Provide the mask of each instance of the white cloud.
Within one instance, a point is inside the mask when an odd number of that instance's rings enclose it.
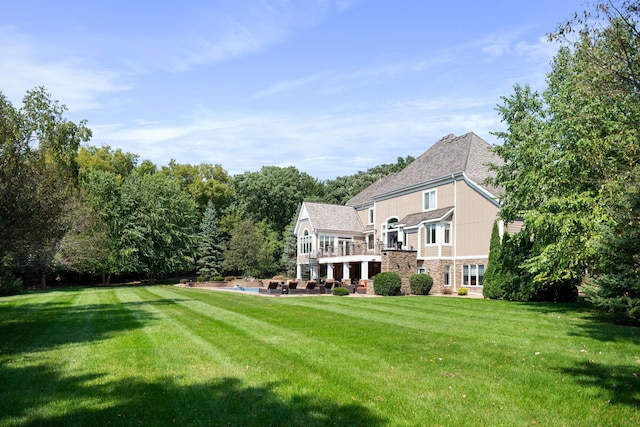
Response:
[[[75,111],[100,108],[99,96],[104,93],[128,90],[130,86],[124,82],[123,76],[118,72],[91,65],[79,58],[49,59],[42,59],[43,53],[32,41],[10,29],[0,29],[0,80],[3,84],[2,89],[12,102],[17,103],[25,95],[26,91],[38,86],[44,86],[55,98],[68,105],[72,105]]]
[[[493,57],[497,57],[505,55],[510,53],[511,51],[509,43],[505,41],[502,41],[486,46],[482,49],[483,52],[488,54]]]

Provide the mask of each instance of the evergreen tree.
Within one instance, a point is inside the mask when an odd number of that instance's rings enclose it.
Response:
[[[594,278],[585,290],[594,304],[613,316],[616,322],[636,325],[640,325],[640,196],[637,189],[637,185],[627,185],[614,203],[610,204],[611,217],[616,219],[602,226],[602,237],[596,246],[596,252],[599,262],[594,272]],[[635,174],[640,175],[640,171]]]
[[[504,274],[502,262],[502,244],[499,233],[499,229],[497,221],[494,221],[490,242],[488,261],[487,270],[486,268],[483,284],[483,295],[488,298],[497,299],[504,298],[505,294],[503,287],[501,286],[504,282],[503,277]]]
[[[214,205],[210,200],[202,218],[198,239],[198,258],[197,262],[198,268],[198,275],[202,277],[208,278],[221,275],[221,266],[223,258],[223,246],[220,235],[218,231],[218,222]]]
[[[296,266],[297,268],[297,262],[296,258],[297,254],[297,237],[294,232],[298,214],[297,212],[291,223],[287,227],[283,233],[284,248],[282,254],[281,263],[285,272],[288,276],[295,277],[297,273]]]

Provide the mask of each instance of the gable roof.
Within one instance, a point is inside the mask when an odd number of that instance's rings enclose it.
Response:
[[[341,205],[337,205],[322,203],[304,202],[301,212],[301,216],[305,214],[309,220],[314,231],[321,230],[341,232],[339,231],[352,232],[362,232],[364,228],[356,211],[353,207]]]
[[[484,180],[492,175],[487,163],[501,164],[501,159],[490,150],[491,146],[485,141],[472,132],[458,137],[452,134],[443,137],[425,152],[401,171],[375,183],[348,201],[347,206],[361,206],[372,202],[376,198],[381,195],[442,178],[446,178],[457,173],[465,173],[469,178],[492,194],[496,194],[497,189],[483,184]]]

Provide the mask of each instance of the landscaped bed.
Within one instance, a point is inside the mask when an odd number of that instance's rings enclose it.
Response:
[[[544,426],[640,425],[640,329],[612,325],[595,318],[587,304],[522,304],[477,299],[418,297],[350,298],[257,298],[237,292],[213,292],[205,289],[160,286],[45,291],[0,299],[0,402],[0,425],[282,425],[305,426],[345,425]]]

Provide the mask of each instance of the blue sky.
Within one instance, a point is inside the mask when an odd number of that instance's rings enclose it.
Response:
[[[107,145],[134,153],[161,166],[170,162],[219,164],[231,174],[259,170],[263,165],[290,166],[323,180],[351,174],[384,163],[394,163],[398,156],[419,155],[446,133],[459,135],[473,131],[492,144],[498,142],[489,132],[504,129],[494,108],[519,82],[543,90],[545,75],[557,47],[546,42],[546,36],[557,24],[585,8],[582,0],[433,1],[421,0],[324,0],[94,1],[0,1],[0,90],[18,107],[26,90],[42,85],[69,110],[66,117],[75,122],[85,118],[94,133],[90,145]]]

